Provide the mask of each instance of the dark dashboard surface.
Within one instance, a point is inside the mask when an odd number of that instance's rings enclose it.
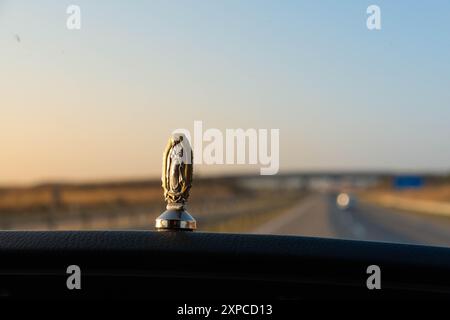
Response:
[[[436,247],[287,236],[255,235],[185,232],[120,231],[58,232],[0,232],[0,296],[6,299],[28,298],[89,299],[108,298],[195,301],[229,301],[237,299],[283,301],[294,301],[306,299],[425,298],[450,298],[450,248]],[[366,283],[368,277],[367,268],[371,265],[378,265],[381,271],[381,290],[369,290]],[[81,290],[69,290],[66,285],[68,275],[67,268],[72,265],[79,266],[81,275]]]

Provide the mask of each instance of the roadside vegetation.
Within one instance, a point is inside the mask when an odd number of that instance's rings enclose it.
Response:
[[[155,218],[166,209],[159,180],[142,181],[82,184],[50,184],[21,188],[0,188],[0,229],[9,230],[81,230],[104,229],[137,229],[148,230],[153,229]],[[199,230],[206,231],[233,232],[247,232],[283,212],[302,199],[305,192],[298,188],[283,189],[260,185],[252,187],[245,183],[245,179],[223,178],[214,179],[197,179],[191,191],[187,209],[198,220]]]
[[[368,202],[386,207],[412,212],[450,217],[450,183],[446,181],[444,182],[426,184],[424,187],[407,189],[401,190],[397,190],[391,187],[384,186],[362,192],[360,195],[361,199]]]

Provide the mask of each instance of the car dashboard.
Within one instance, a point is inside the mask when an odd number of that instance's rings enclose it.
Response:
[[[441,247],[289,236],[236,234],[171,231],[63,231],[48,232],[6,231],[0,234],[0,298],[9,300],[34,299],[88,300],[105,299],[131,299],[161,301],[170,301],[174,303],[253,302],[263,301],[292,303],[307,300],[340,299],[363,299],[450,298],[450,249]],[[370,276],[369,266],[379,267],[381,288],[370,288],[367,283]],[[69,288],[70,266],[76,266],[79,270],[79,288]]]

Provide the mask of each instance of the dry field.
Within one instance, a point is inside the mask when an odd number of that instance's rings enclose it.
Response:
[[[395,190],[383,188],[367,191],[361,194],[361,198],[366,201],[379,205],[391,208],[419,213],[437,215],[450,217],[450,184],[444,184],[432,185],[417,189]]]
[[[152,229],[154,220],[164,209],[165,205],[159,181],[143,181],[139,182],[105,183],[78,185],[45,185],[27,188],[0,188],[0,229],[53,230],[112,229]],[[242,232],[248,231],[256,225],[264,222],[287,209],[301,199],[305,192],[297,189],[283,190],[251,189],[235,179],[197,179],[191,193],[188,210],[197,218],[200,230],[207,231]]]

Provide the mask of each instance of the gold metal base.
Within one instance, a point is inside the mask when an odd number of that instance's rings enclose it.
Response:
[[[196,221],[188,212],[183,209],[179,210],[168,209],[163,213],[156,219],[155,224],[156,229],[161,231],[165,230],[192,231],[196,229]]]

